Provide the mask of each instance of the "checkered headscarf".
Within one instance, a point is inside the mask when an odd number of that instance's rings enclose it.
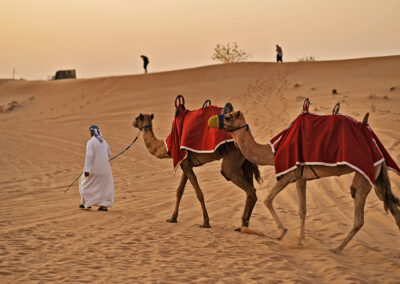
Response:
[[[90,131],[93,131],[95,137],[101,142],[103,142],[103,138],[100,131],[99,127],[96,125],[91,125],[89,128]]]

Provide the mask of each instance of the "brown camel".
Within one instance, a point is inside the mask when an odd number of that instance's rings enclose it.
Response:
[[[351,188],[351,194],[354,200],[355,211],[355,215],[353,227],[342,243],[337,248],[331,251],[337,253],[341,252],[348,243],[364,224],[364,207],[366,198],[370,191],[372,186],[366,178],[358,172],[351,168],[345,165],[335,166],[319,166],[303,166],[302,175],[299,174],[300,167],[284,175],[278,180],[265,200],[264,203],[272,215],[281,233],[278,239],[282,239],[287,230],[280,220],[273,207],[273,199],[289,184],[295,182],[299,201],[299,211],[301,227],[300,239],[305,240],[306,194],[306,181],[333,176],[339,176],[355,172]],[[223,125],[225,130],[232,133],[236,144],[246,159],[258,165],[272,165],[274,160],[274,155],[271,148],[268,144],[264,145],[258,144],[254,139],[242,112],[236,111],[224,115],[223,120]],[[375,191],[379,199],[384,202],[384,209],[390,211],[400,230],[400,200],[392,194],[386,163],[381,163],[375,167]]]
[[[170,219],[167,219],[167,222],[176,223],[178,215],[179,205],[188,179],[195,190],[197,197],[201,204],[204,219],[204,223],[200,227],[210,228],[209,218],[204,200],[203,194],[196,177],[193,168],[222,158],[221,173],[224,177],[245,191],[247,196],[245,208],[242,217],[242,226],[248,227],[250,217],[257,200],[256,189],[254,188],[253,177],[259,182],[261,181],[260,173],[257,165],[254,164],[245,159],[233,142],[229,142],[227,150],[223,144],[213,153],[197,153],[189,151],[187,157],[181,162],[180,166],[183,172],[180,183],[177,189],[175,209]],[[141,114],[133,121],[133,126],[143,131],[143,138],[146,146],[150,153],[160,159],[172,157],[168,154],[163,140],[160,140],[155,137],[152,127],[153,114]]]

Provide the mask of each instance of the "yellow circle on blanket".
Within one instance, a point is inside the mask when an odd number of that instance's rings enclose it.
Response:
[[[214,128],[220,129],[219,128],[219,119],[218,115],[213,115],[215,116],[211,116],[208,121],[208,123],[209,127]]]

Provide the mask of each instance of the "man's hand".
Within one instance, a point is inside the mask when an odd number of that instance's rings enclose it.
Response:
[[[89,172],[84,172],[84,176],[86,177],[89,176]]]

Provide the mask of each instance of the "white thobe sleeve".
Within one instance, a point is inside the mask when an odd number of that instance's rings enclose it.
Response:
[[[111,151],[109,146],[107,143],[107,147],[108,157],[112,156],[111,155]]]
[[[90,140],[89,141],[87,144],[86,153],[84,169],[84,172],[89,172],[90,174],[93,164],[94,152],[93,145]]]

